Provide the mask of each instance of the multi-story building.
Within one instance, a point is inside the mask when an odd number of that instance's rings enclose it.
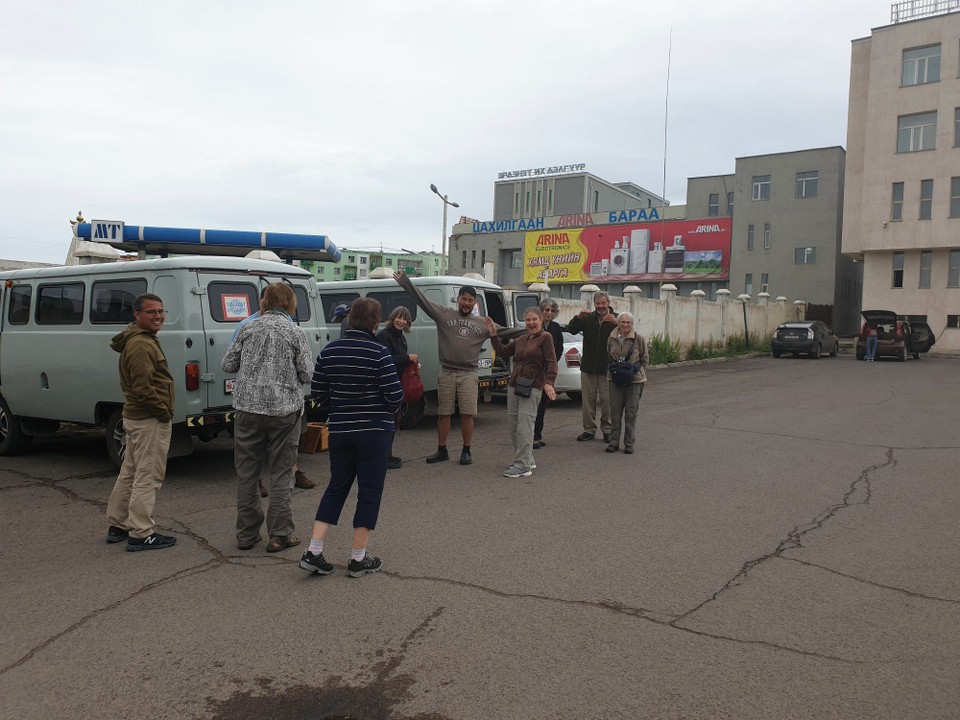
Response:
[[[412,276],[436,276],[444,274],[441,253],[430,252],[418,253],[404,251],[402,252],[355,250],[343,248],[340,262],[327,262],[301,261],[300,265],[311,272],[318,281],[358,280],[367,278],[372,270],[383,267],[401,270]]]
[[[736,158],[735,174],[688,178],[686,205],[687,216],[695,218],[732,218],[729,288],[734,294],[746,293],[755,298],[761,292],[807,301],[809,319],[820,319],[833,326],[836,332],[845,334],[857,331],[862,276],[859,264],[841,254],[841,230],[844,201],[844,177],[845,153],[842,147],[823,148]]]
[[[842,251],[863,263],[863,308],[891,310],[914,319],[926,321],[938,337],[936,349],[960,350],[960,15],[958,2],[912,1],[893,4],[892,24],[873,29],[869,37],[853,40],[849,100],[845,204]]]

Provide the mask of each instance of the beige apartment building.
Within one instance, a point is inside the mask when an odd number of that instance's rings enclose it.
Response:
[[[925,320],[937,336],[936,350],[960,350],[960,11],[958,1],[913,0],[892,5],[892,24],[873,29],[870,36],[852,41],[852,51],[842,241],[842,253],[863,263],[862,308],[891,310],[906,317]]]

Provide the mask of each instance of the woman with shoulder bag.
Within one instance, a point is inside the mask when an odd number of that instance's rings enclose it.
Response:
[[[383,329],[376,334],[376,339],[384,345],[390,353],[396,367],[398,376],[401,377],[409,364],[418,362],[418,355],[409,353],[404,333],[410,333],[411,329],[412,317],[409,310],[403,306],[398,306],[390,314]],[[401,458],[393,455],[393,440],[391,440],[390,454],[388,460],[387,469],[394,469],[400,468],[402,464]],[[399,422],[396,429],[399,431]]]
[[[608,357],[610,361],[608,372],[609,392],[612,421],[612,430],[606,452],[613,453],[618,451],[622,428],[624,454],[633,454],[636,431],[636,422],[640,400],[646,378],[645,370],[649,360],[646,339],[635,332],[633,326],[634,319],[631,313],[623,313],[617,317],[618,330],[610,335],[607,342]]]
[[[485,318],[496,352],[502,356],[514,358],[512,373],[508,383],[508,426],[513,442],[515,454],[514,461],[503,473],[504,477],[516,478],[530,476],[535,466],[533,455],[534,427],[541,395],[546,394],[552,401],[557,397],[553,385],[558,371],[553,338],[543,330],[543,316],[538,308],[530,307],[524,313],[524,322],[528,333],[519,337],[509,345],[504,345],[496,335],[497,329],[492,320]]]

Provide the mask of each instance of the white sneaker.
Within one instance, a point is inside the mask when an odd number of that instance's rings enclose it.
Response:
[[[503,476],[510,478],[515,478],[524,477],[532,475],[532,470],[520,468],[516,466],[512,465],[504,471]]]

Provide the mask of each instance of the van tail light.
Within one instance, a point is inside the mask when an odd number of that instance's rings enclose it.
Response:
[[[199,389],[200,385],[200,367],[198,363],[186,363],[185,368],[186,389],[189,391],[195,391]]]
[[[814,331],[811,327],[807,332],[807,338],[810,340],[814,339],[815,335]]]
[[[565,360],[568,367],[579,367],[581,362],[581,356],[579,351],[574,346],[564,353]]]

